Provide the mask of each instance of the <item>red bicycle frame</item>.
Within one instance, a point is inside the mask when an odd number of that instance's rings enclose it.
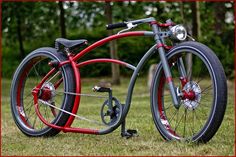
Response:
[[[98,47],[103,45],[108,42],[114,40],[121,38],[135,36],[153,36],[153,32],[141,31],[136,31],[132,32],[128,32],[120,34],[113,35],[96,42],[83,50],[76,55],[75,56],[71,55],[69,55],[69,60],[64,61],[59,63],[59,67],[60,67],[66,64],[71,64],[75,76],[76,88],[76,93],[80,93],[81,91],[80,73],[78,68],[89,64],[95,63],[108,62],[118,64],[129,68],[134,70],[137,69],[133,66],[125,62],[119,60],[106,58],[100,59],[96,59],[85,61],[80,63],[76,63],[77,59],[78,60],[86,54]],[[45,120],[39,111],[38,106],[38,102],[37,93],[43,84],[48,78],[55,70],[55,68],[53,68],[42,80],[37,87],[33,91],[35,107],[36,113],[42,122],[46,125],[53,128],[61,130],[65,132],[74,132],[90,134],[99,134],[99,130],[90,129],[78,128],[72,128],[71,125],[73,123],[75,116],[72,114],[76,114],[78,110],[80,102],[80,95],[75,95],[75,99],[73,108],[71,113],[72,113],[69,118],[65,125],[66,126],[58,126],[50,123]]]

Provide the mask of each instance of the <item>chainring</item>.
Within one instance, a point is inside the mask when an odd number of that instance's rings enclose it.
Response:
[[[115,124],[120,120],[122,113],[122,106],[120,102],[114,97],[112,99],[112,109],[109,109],[109,100],[107,99],[103,104],[101,108],[101,116],[102,122],[106,125],[111,126]]]

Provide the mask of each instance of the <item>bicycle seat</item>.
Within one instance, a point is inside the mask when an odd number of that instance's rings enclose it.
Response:
[[[70,40],[63,38],[57,38],[55,41],[55,47],[58,49],[60,49],[62,45],[63,46],[67,48],[69,48],[69,50],[72,50],[81,46],[85,44],[87,44],[87,40],[83,39],[75,40]]]

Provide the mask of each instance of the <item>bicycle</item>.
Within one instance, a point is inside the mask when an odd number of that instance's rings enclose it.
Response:
[[[42,136],[53,136],[57,134],[61,131],[66,132],[72,132],[101,135],[110,133],[121,126],[121,135],[128,138],[137,134],[137,130],[130,130],[125,128],[125,120],[131,104],[132,94],[137,77],[142,68],[151,56],[159,54],[160,61],[154,75],[151,88],[151,110],[154,122],[157,129],[165,140],[179,140],[199,142],[207,142],[214,136],[221,124],[224,116],[227,102],[227,90],[226,77],[222,66],[219,60],[212,50],[206,46],[195,41],[185,41],[188,39],[194,40],[187,32],[183,25],[176,25],[171,20],[167,20],[166,23],[159,23],[152,17],[143,19],[107,25],[107,29],[125,28],[118,33],[102,39],[83,49],[78,53],[74,53],[76,49],[80,48],[87,43],[87,40],[69,40],[61,38],[56,39],[55,44],[55,48],[39,48],[30,53],[19,65],[14,74],[11,87],[11,109],[14,120],[18,128],[26,135],[35,137]],[[80,104],[81,97],[86,95],[81,92],[81,85],[80,68],[95,63],[111,63],[118,64],[133,71],[124,105],[113,95],[111,88],[95,86],[92,90],[97,93],[103,93],[108,94],[107,98],[101,106],[100,115],[103,129],[95,129],[79,127],[71,127],[75,118],[89,122],[95,122],[77,114],[78,108]],[[78,62],[84,55],[109,41],[132,36],[142,36],[153,37],[155,42],[153,46],[147,51],[136,66],[130,64],[120,60],[105,58],[99,58]],[[127,31],[141,24],[150,24],[152,31]],[[165,38],[171,39],[173,45],[167,46],[165,42]],[[190,57],[192,64],[186,60],[186,56]]]

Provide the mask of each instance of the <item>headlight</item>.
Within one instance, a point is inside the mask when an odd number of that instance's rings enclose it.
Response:
[[[172,26],[174,27],[170,28],[171,34],[171,36],[173,39],[182,41],[186,39],[187,33],[187,32],[184,26],[180,25],[175,25],[177,26]]]

